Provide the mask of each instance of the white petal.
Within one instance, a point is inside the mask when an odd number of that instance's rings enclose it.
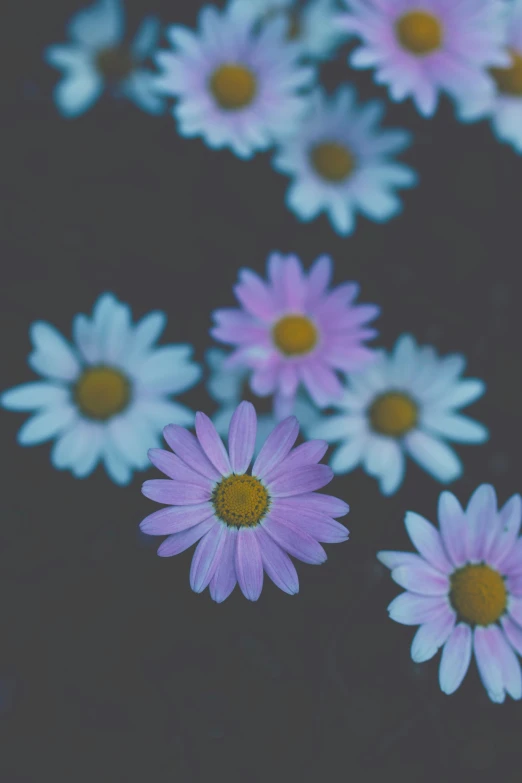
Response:
[[[474,652],[480,677],[485,688],[491,700],[497,703],[503,703],[505,696],[501,664],[497,656],[498,640],[503,638],[500,629],[495,624],[487,627],[476,626],[474,630]]]
[[[64,403],[69,399],[70,393],[68,387],[44,382],[31,382],[13,388],[3,393],[0,398],[0,404],[7,409],[16,410],[32,410],[37,408],[50,406],[54,407]]]
[[[358,437],[340,446],[333,454],[330,460],[330,466],[335,473],[340,474],[346,473],[351,471],[359,464],[362,458],[364,449],[367,439]]]
[[[453,630],[445,644],[443,650],[439,670],[439,682],[441,690],[448,695],[456,691],[462,682],[468,670],[471,658],[472,648],[472,632],[469,626],[464,623],[459,623]]]
[[[427,428],[437,435],[445,437],[452,441],[464,443],[481,443],[487,440],[489,436],[488,429],[483,425],[467,417],[456,414],[449,414],[435,411],[425,410],[422,416],[422,426]]]
[[[453,450],[441,441],[417,429],[404,437],[405,447],[413,458],[427,471],[440,481],[444,483],[451,482],[460,476],[462,472],[462,466],[460,461]]]
[[[96,101],[103,91],[103,81],[100,75],[89,65],[69,72],[57,85],[54,93],[57,106],[62,115],[69,117],[75,117],[83,113]]]
[[[29,365],[37,372],[48,377],[71,381],[77,377],[80,367],[78,360],[72,348],[61,334],[50,324],[39,321],[32,324],[30,332],[34,347],[34,351],[29,357]]]
[[[431,659],[446,641],[453,630],[455,623],[455,613],[445,607],[439,616],[420,626],[413,639],[411,647],[411,654],[412,660],[418,663],[424,662]]]
[[[160,22],[158,18],[150,16],[144,19],[140,26],[132,44],[132,51],[135,56],[140,59],[146,58],[152,51],[155,47],[160,33]]]
[[[18,442],[22,445],[33,445],[41,443],[52,438],[57,434],[69,426],[74,420],[77,414],[74,407],[66,405],[48,409],[36,414],[24,424],[18,433]]]
[[[121,0],[98,0],[96,2],[74,15],[70,21],[68,31],[72,38],[88,47],[100,48],[110,46],[116,43],[123,37],[123,10]]]

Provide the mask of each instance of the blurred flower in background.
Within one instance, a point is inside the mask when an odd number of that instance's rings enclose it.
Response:
[[[330,98],[319,87],[313,92],[309,111],[294,134],[283,140],[277,148],[273,163],[275,169],[294,178],[286,196],[287,205],[302,221],[310,221],[325,210],[336,232],[343,235],[351,234],[355,228],[355,216],[358,211],[374,221],[385,221],[398,214],[403,206],[394,191],[398,188],[414,186],[418,180],[415,172],[405,165],[392,160],[389,156],[405,149],[411,141],[410,133],[402,130],[380,130],[376,127],[384,112],[384,104],[376,100],[357,107],[355,89],[343,86]]]
[[[205,358],[210,371],[207,387],[210,395],[220,406],[211,418],[218,433],[223,437],[227,434],[232,416],[235,410],[244,397],[245,388],[248,384],[249,368],[242,365],[238,366],[226,367],[226,360],[230,354],[216,348],[207,350]],[[317,420],[319,412],[303,392],[299,392],[294,403],[293,413],[297,418],[302,429],[309,427]],[[254,454],[256,457],[268,435],[277,424],[277,419],[273,413],[257,414],[257,434]]]
[[[443,645],[439,672],[440,689],[447,694],[455,692],[463,681],[474,653],[480,677],[490,699],[498,703],[504,702],[506,693],[516,700],[522,699],[522,678],[520,664],[516,654],[522,655],[522,539],[519,535],[522,516],[521,495],[513,495],[499,511],[493,486],[483,484],[474,492],[465,511],[451,492],[443,492],[440,497],[438,511],[440,532],[422,516],[412,512],[406,513],[405,524],[411,540],[419,553],[384,551],[378,553],[378,559],[391,570],[392,579],[408,591],[393,600],[387,609],[392,620],[407,625],[419,625],[411,646],[411,658],[418,663],[430,660]]]
[[[231,0],[231,4],[237,4],[239,9],[250,15],[254,15],[260,26],[276,17],[284,18],[287,39],[297,44],[302,57],[320,60],[330,58],[334,53],[335,47],[341,43],[346,36],[335,23],[338,10],[336,0],[310,0],[304,3],[299,0]]]
[[[315,68],[298,63],[299,51],[297,45],[286,40],[284,19],[275,19],[266,23],[259,32],[255,31],[255,17],[233,4],[222,12],[210,5],[200,10],[198,34],[181,26],[168,27],[166,33],[175,51],[161,51],[155,56],[162,73],[155,84],[160,92],[180,98],[173,111],[178,123],[180,133],[185,136],[202,136],[209,146],[215,148],[229,147],[238,156],[249,159],[255,151],[267,149],[279,136],[291,132],[306,108],[307,102],[303,90],[312,86],[316,78]]]
[[[421,114],[429,118],[436,111],[440,90],[448,93],[457,104],[457,114],[463,112],[461,119],[472,120],[484,115],[484,111],[478,98],[492,94],[494,89],[493,78],[487,73],[486,68],[509,66],[509,60],[504,49],[505,33],[503,18],[505,3],[501,0],[380,0],[343,0],[348,12],[339,15],[337,23],[346,33],[357,36],[363,42],[350,55],[349,62],[355,68],[376,68],[375,81],[388,86],[391,99],[401,101],[411,96]]]
[[[280,589],[290,594],[298,593],[299,586],[297,573],[289,555],[310,564],[322,564],[328,556],[319,542],[337,543],[348,539],[347,529],[334,519],[348,513],[348,505],[336,498],[314,492],[330,482],[334,474],[328,466],[318,464],[328,447],[324,441],[311,441],[292,449],[300,430],[296,418],[292,416],[279,423],[266,440],[248,474],[256,440],[256,411],[251,403],[244,401],[236,408],[230,423],[227,450],[209,418],[201,412],[196,413],[196,437],[182,427],[170,425],[165,428],[164,437],[175,454],[160,449],[150,451],[150,459],[170,480],[146,480],[142,489],[144,496],[169,506],[148,516],[139,527],[147,535],[168,535],[157,552],[164,557],[176,555],[198,542],[191,565],[190,582],[192,589],[199,594],[209,585],[211,597],[218,602],[224,601],[238,583],[246,598],[255,602],[262,592],[264,570]]]
[[[182,404],[168,399],[172,395],[186,391],[200,379],[202,369],[191,360],[193,348],[188,345],[153,346],[165,327],[166,317],[162,312],[151,312],[133,327],[130,308],[110,294],[103,294],[96,302],[91,319],[80,313],[73,321],[74,347],[51,325],[44,322],[32,323],[31,334],[34,350],[29,359],[30,367],[44,377],[44,382],[29,382],[5,392],[0,399],[4,408],[35,412],[19,431],[18,440],[21,445],[33,445],[56,438],[51,454],[52,465],[58,469],[70,469],[77,478],[88,476],[102,460],[111,479],[118,484],[128,484],[134,469],[143,470],[148,467],[147,448],[160,443],[159,439],[162,428],[169,422],[192,426],[195,414]]]
[[[379,350],[376,362],[361,372],[349,374],[343,397],[333,405],[337,414],[325,418],[307,430],[307,437],[321,437],[330,442],[342,442],[331,458],[330,463],[335,473],[347,473],[361,464],[368,474],[376,478],[384,495],[394,494],[404,479],[406,454],[438,480],[445,483],[457,479],[462,473],[462,464],[454,451],[443,440],[465,443],[482,443],[488,439],[488,430],[481,424],[459,413],[458,409],[478,399],[486,389],[482,380],[460,378],[466,363],[464,357],[456,354],[440,358],[431,346],[419,347],[410,335],[402,335],[397,341],[392,354]]]
[[[213,315],[217,324],[211,333],[216,340],[233,345],[236,349],[227,360],[227,366],[245,366],[250,369],[249,382],[252,391],[260,397],[274,395],[274,412],[278,419],[293,412],[297,391],[302,385],[316,406],[324,407],[342,395],[343,387],[335,372],[358,369],[374,359],[374,352],[362,343],[378,333],[366,325],[380,313],[377,305],[353,305],[360,289],[356,283],[344,283],[329,291],[333,268],[331,259],[327,256],[318,257],[307,275],[297,256],[272,253],[267,260],[268,281],[264,281],[251,270],[243,269],[234,291],[242,307],[216,310]]]
[[[157,45],[160,29],[159,20],[153,17],[145,17],[132,43],[128,45],[123,39],[124,18],[122,0],[99,0],[97,2],[73,16],[68,28],[72,43],[51,45],[45,51],[44,56],[47,63],[64,71],[64,76],[55,89],[55,99],[58,110],[65,116],[72,117],[79,115],[91,107],[105,89],[115,96],[128,98],[144,110],[153,114],[162,113],[165,102],[157,93],[153,85],[156,73],[141,66]]]

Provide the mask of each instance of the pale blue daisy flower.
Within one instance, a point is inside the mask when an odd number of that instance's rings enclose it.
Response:
[[[410,134],[402,130],[382,130],[377,127],[384,111],[384,104],[379,101],[372,101],[364,105],[356,105],[356,91],[350,87],[343,87],[330,97],[318,87],[311,97],[310,110],[296,133],[280,142],[272,164],[277,171],[290,175],[294,180],[286,194],[286,204],[302,221],[310,221],[323,211],[327,213],[334,228],[341,236],[354,232],[356,212],[360,212],[372,220],[380,222],[388,220],[402,210],[402,204],[394,190],[415,185],[417,181],[416,173],[404,164],[395,162],[390,156],[405,149],[410,143]]]
[[[199,380],[202,370],[191,358],[194,349],[189,345],[169,345],[158,347],[154,345],[166,325],[166,316],[160,311],[151,312],[133,326],[129,306],[118,301],[112,294],[106,293],[98,298],[91,318],[79,313],[73,321],[73,346],[52,325],[39,321],[32,324],[30,332],[34,350],[28,361],[33,370],[43,376],[43,380],[24,384],[2,393],[0,405],[11,410],[34,411],[34,415],[23,425],[18,434],[19,445],[29,446],[55,439],[51,454],[52,465],[58,469],[69,469],[77,477],[86,477],[102,460],[111,479],[118,484],[129,483],[133,470],[143,470],[148,466],[147,451],[151,446],[159,446],[162,428],[169,422],[192,427],[195,413],[169,397],[184,392]]]
[[[486,389],[482,380],[461,378],[466,362],[463,356],[455,354],[440,358],[431,346],[419,347],[411,335],[401,335],[391,353],[380,350],[376,362],[359,372],[350,374],[343,398],[334,405],[335,413],[307,429],[307,437],[319,437],[331,442],[342,442],[331,458],[330,464],[335,473],[347,473],[360,465],[379,481],[381,493],[390,495],[397,491],[405,476],[405,456],[409,456],[442,483],[452,482],[462,474],[462,463],[446,440],[469,444],[485,442],[489,436],[485,426],[459,413],[459,409],[478,399]]]
[[[210,370],[210,376],[207,383],[208,391],[212,399],[218,403],[219,407],[211,418],[219,434],[223,436],[227,434],[232,416],[237,407],[244,397],[244,392],[248,387],[249,367],[234,365],[228,367],[224,364],[230,354],[220,349],[212,348],[206,352],[205,360]],[[298,420],[302,428],[310,428],[319,418],[319,411],[308,399],[303,392],[297,394],[291,412]],[[255,448],[256,456],[269,433],[274,429],[280,418],[273,413],[258,414],[257,423],[257,437]]]
[[[200,10],[198,33],[181,26],[169,27],[166,33],[175,51],[160,51],[155,59],[163,73],[157,80],[157,90],[180,99],[173,111],[181,134],[189,137],[200,135],[211,148],[229,147],[238,157],[249,158],[257,151],[267,149],[282,135],[292,131],[306,110],[308,99],[303,90],[312,86],[316,75],[315,68],[299,64],[299,46],[286,40],[284,19],[274,19],[257,32],[253,16],[232,5],[222,12],[210,5]]]
[[[107,88],[116,97],[125,96],[145,111],[155,114],[161,113],[164,107],[164,99],[159,96],[154,88],[155,73],[142,67],[142,63],[149,57],[157,45],[160,29],[159,20],[153,17],[145,17],[132,43],[128,46],[123,39],[124,25],[124,14],[121,0],[97,0],[97,2],[74,15],[69,23],[68,31],[72,41],[67,44],[55,44],[48,47],[44,54],[47,63],[64,71],[64,77],[55,88],[55,102],[61,114],[68,117],[75,117],[89,109]]]

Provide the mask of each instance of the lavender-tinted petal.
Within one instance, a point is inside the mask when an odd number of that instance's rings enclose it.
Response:
[[[398,584],[411,592],[423,595],[438,596],[442,596],[447,594],[449,590],[449,579],[427,563],[422,563],[415,565],[407,565],[401,566],[393,570],[391,574],[393,580]]]
[[[411,565],[418,564],[421,559],[418,555],[410,552],[394,551],[379,551],[377,554],[377,559],[386,567],[392,570],[404,565]]]
[[[326,553],[321,545],[309,535],[303,531],[297,526],[285,520],[270,515],[265,521],[263,526],[265,530],[274,540],[278,544],[287,552],[294,557],[304,562],[312,564],[320,564],[326,561],[327,557]]]
[[[190,584],[193,591],[199,593],[203,591],[209,583],[219,563],[221,554],[225,540],[226,529],[224,525],[215,523],[200,541],[197,547],[192,560],[190,572]]]
[[[334,520],[330,517],[319,512],[308,509],[303,509],[296,513],[291,506],[286,505],[285,500],[278,499],[273,501],[272,509],[272,513],[282,518],[289,520],[318,541],[325,543],[336,543],[347,540],[349,532],[345,526]]]
[[[514,699],[519,701],[522,697],[522,674],[519,662],[512,648],[503,632],[495,624],[496,636],[496,654],[500,665],[504,690]]]
[[[160,546],[157,553],[159,556],[168,557],[176,555],[186,550],[203,536],[217,523],[212,516],[198,524],[180,532],[170,535]]]
[[[328,484],[333,479],[333,472],[329,466],[321,465],[310,465],[276,477],[268,485],[270,494],[276,497],[284,497],[302,494],[317,490]]]
[[[472,647],[472,632],[470,627],[464,623],[459,623],[453,630],[443,648],[439,670],[439,682],[441,690],[448,695],[454,693],[461,684],[468,670],[471,659]]]
[[[239,530],[236,539],[236,551],[235,564],[238,583],[243,593],[248,600],[255,601],[258,599],[261,593],[263,584],[263,568],[260,548],[255,531],[244,528]]]
[[[166,507],[152,513],[142,520],[139,526],[142,532],[148,535],[171,535],[198,524],[213,516],[213,507],[209,502],[192,506],[186,506]]]
[[[471,497],[466,510],[466,517],[468,521],[469,539],[469,544],[468,555],[472,561],[479,561],[483,560],[488,537],[488,533],[491,527],[494,527],[497,521],[497,502],[495,490],[490,484],[481,484],[474,492]]]
[[[211,492],[213,484],[211,480],[191,468],[179,457],[171,452],[161,449],[149,449],[148,454],[149,459],[153,465],[170,478],[177,481],[190,483],[199,486],[203,489]]]
[[[433,657],[441,646],[445,643],[452,631],[455,625],[456,617],[455,613],[445,607],[438,616],[426,623],[421,625],[414,636],[411,647],[411,656],[413,661],[417,663],[425,662]]]
[[[405,592],[396,597],[388,606],[388,612],[391,619],[399,623],[406,625],[415,625],[427,622],[440,613],[441,610],[447,603],[439,597],[425,596],[414,594],[409,592]]]
[[[231,464],[235,474],[244,474],[249,467],[254,451],[256,438],[257,424],[255,408],[250,402],[243,401],[236,409],[232,417],[229,428],[228,444]]]
[[[229,475],[232,471],[229,457],[225,447],[213,423],[205,413],[197,412],[195,420],[195,428],[200,445],[208,458],[221,475],[225,476]]]
[[[305,466],[318,463],[324,455],[328,447],[327,441],[318,440],[312,440],[300,445],[291,451],[287,457],[275,468],[266,473],[264,478],[267,483],[278,476],[294,471]]]
[[[500,629],[495,625],[491,625],[487,627],[476,626],[474,630],[473,639],[473,644],[476,662],[480,677],[485,688],[491,700],[496,703],[502,703],[505,698],[505,693],[503,683],[502,670],[498,654],[499,638],[502,639]]]
[[[513,596],[509,596],[508,601],[508,613],[513,621],[514,620],[521,628],[522,626],[522,598],[515,597]]]
[[[519,494],[515,494],[510,498],[498,512],[499,518],[499,532],[490,549],[489,558],[492,565],[498,567],[509,554],[517,538],[520,528],[522,517],[522,499]]]
[[[170,424],[165,427],[163,431],[164,438],[172,450],[190,467],[199,473],[213,481],[217,481],[221,479],[221,475],[207,458],[195,436],[183,427],[174,424]]]
[[[292,508],[297,511],[302,509],[322,513],[335,518],[345,516],[349,511],[349,505],[342,500],[333,496],[325,494],[313,492],[291,497],[287,497],[284,501],[287,506]]]
[[[467,560],[468,544],[468,528],[464,512],[457,498],[450,491],[443,491],[439,497],[438,510],[438,516],[442,539],[446,551],[454,565],[458,567],[464,564]]]
[[[259,527],[256,531],[260,547],[263,564],[266,572],[275,585],[285,592],[292,595],[299,591],[299,584],[297,572],[292,562],[286,553],[266,532],[263,527]]]
[[[501,619],[501,624],[507,638],[515,651],[522,656],[522,627],[515,622],[508,615],[504,615]]]
[[[252,474],[263,478],[280,465],[292,447],[299,433],[299,424],[296,416],[290,416],[278,424],[270,434],[262,447],[254,463],[252,470]]]
[[[210,594],[213,600],[219,603],[223,602],[232,592],[237,582],[235,563],[235,559],[237,530],[229,528],[224,531],[224,543],[219,562],[209,585]]]
[[[439,533],[431,523],[420,515],[413,512],[406,512],[405,525],[409,536],[413,544],[424,558],[429,563],[435,568],[445,574],[449,574],[453,569],[444,549],[442,543]]]
[[[204,489],[200,486],[193,484],[182,483],[169,480],[158,479],[145,481],[142,486],[142,494],[156,502],[179,506],[197,504],[210,500],[212,491]]]

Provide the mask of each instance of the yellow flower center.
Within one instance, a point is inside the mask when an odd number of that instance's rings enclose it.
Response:
[[[317,173],[324,179],[330,182],[338,183],[347,179],[352,173],[355,167],[355,160],[352,154],[343,144],[333,141],[327,141],[318,144],[312,148],[310,155],[311,162]]]
[[[377,397],[370,406],[369,415],[372,428],[377,432],[384,435],[395,437],[401,437],[411,430],[417,424],[418,410],[416,403],[407,395],[400,392],[389,392]]]
[[[450,601],[462,620],[473,625],[486,626],[499,620],[506,609],[507,603],[507,592],[503,578],[497,571],[485,564],[469,564],[454,572],[450,579],[451,588],[450,593]]]
[[[506,68],[490,68],[491,74],[495,80],[498,88],[500,92],[507,95],[518,96],[522,97],[522,54],[514,50],[508,50],[511,56],[512,62],[510,66]]]
[[[98,420],[106,420],[125,409],[130,399],[131,393],[130,384],[128,380],[119,370],[101,365],[87,368],[77,382],[74,388],[74,397],[79,408],[84,415],[90,418]]]
[[[234,474],[222,479],[214,489],[212,500],[214,507],[217,516],[228,525],[234,527],[252,527],[258,524],[267,513],[270,503],[268,492],[264,486],[256,477],[245,474],[241,475]]]
[[[397,37],[402,47],[414,54],[420,56],[428,54],[440,48],[442,41],[442,27],[440,21],[430,13],[420,10],[415,10],[406,13],[399,18],[396,23],[396,31]]]
[[[316,346],[318,335],[317,330],[314,324],[305,316],[297,314],[290,314],[282,317],[274,326],[272,330],[272,336],[275,344],[280,351],[287,356],[302,355],[310,352]]]
[[[135,64],[131,53],[127,47],[119,46],[102,49],[96,53],[95,60],[95,66],[104,79],[109,82],[116,83],[121,81],[127,77],[132,72]]]
[[[257,83],[255,75],[246,67],[237,63],[228,63],[220,66],[215,70],[210,79],[210,88],[215,99],[221,108],[228,110],[236,110],[241,109],[251,104],[257,92]]]

